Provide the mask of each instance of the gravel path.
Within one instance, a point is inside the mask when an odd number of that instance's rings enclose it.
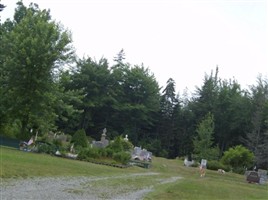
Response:
[[[137,173],[130,175],[124,175],[120,176],[95,178],[93,177],[70,177],[64,178],[60,177],[56,178],[32,178],[15,180],[8,180],[1,184],[0,193],[0,199],[3,200],[44,200],[42,199],[49,200],[93,200],[103,199],[118,200],[138,200],[143,198],[145,194],[146,194],[153,190],[153,186],[137,190],[138,189],[130,190],[131,189],[124,190],[124,188],[114,187],[102,187],[101,184],[95,185],[94,183],[98,181],[104,181],[110,179],[129,177],[158,175],[158,173]],[[164,179],[160,180],[160,184],[174,182],[182,177],[173,177],[169,179]]]

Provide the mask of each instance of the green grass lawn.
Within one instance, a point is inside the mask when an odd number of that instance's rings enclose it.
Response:
[[[122,173],[122,169],[100,165],[98,165],[86,162],[75,160],[58,157],[45,154],[41,154],[29,152],[19,151],[20,150],[0,146],[0,155],[1,167],[0,176],[3,178],[9,178],[22,177],[22,178],[38,176],[107,176],[114,175]],[[142,170],[138,168],[132,169],[128,168],[123,171],[129,172],[133,171],[134,172]]]
[[[140,189],[144,187],[152,187],[153,191],[144,198],[148,200],[159,199],[168,199],[172,200],[183,199],[192,199],[197,200],[212,199],[210,200],[225,199],[243,200],[252,199],[268,199],[268,185],[260,185],[247,183],[244,176],[232,173],[220,174],[214,171],[207,170],[206,177],[200,178],[197,168],[183,167],[183,161],[179,160],[172,160],[161,158],[153,158],[152,166],[149,170],[138,167],[118,168],[94,164],[86,162],[66,159],[48,155],[20,151],[13,149],[0,146],[1,166],[0,175],[3,181],[13,178],[29,178],[37,176],[92,176],[96,177],[117,176],[126,175],[117,179],[109,179],[102,182],[101,181],[94,183],[103,185],[106,187],[114,187],[121,185],[125,190]],[[161,180],[169,179],[173,177],[183,177],[172,182],[161,184]],[[147,173],[155,172],[155,175],[145,176],[129,176],[135,173]]]

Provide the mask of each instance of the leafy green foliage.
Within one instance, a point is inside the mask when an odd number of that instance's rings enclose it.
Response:
[[[247,149],[243,146],[242,145],[238,145],[233,148],[231,148],[227,151],[225,151],[223,157],[221,158],[221,162],[224,164],[229,166],[232,167],[234,172],[238,172],[242,173],[246,170],[244,169],[247,168],[252,167],[254,159],[254,154]]]
[[[222,169],[227,172],[230,171],[230,167],[225,165],[219,161],[215,160],[212,160],[208,161],[207,165],[207,169],[214,170]]]
[[[115,90],[117,95],[116,98],[116,102],[114,105],[114,113],[113,120],[116,125],[117,129],[125,134],[128,134],[132,142],[137,144],[142,139],[147,137],[150,133],[149,131],[154,124],[156,118],[156,114],[159,108],[159,88],[158,84],[155,79],[154,75],[150,73],[149,69],[143,66],[136,66],[132,67],[129,63],[124,65],[114,66],[111,74]]]
[[[0,130],[1,134],[26,140],[30,139],[30,129],[37,131],[42,135],[50,131],[61,131],[68,134],[74,133],[80,129],[84,129],[87,135],[93,138],[98,138],[99,132],[105,127],[109,130],[107,136],[113,138],[121,134],[128,134],[130,140],[137,146],[142,146],[151,151],[156,155],[172,158],[189,155],[195,153],[201,158],[218,159],[218,150],[220,156],[229,148],[242,143],[254,153],[255,161],[259,167],[267,169],[268,165],[268,138],[267,134],[268,126],[268,89],[267,79],[258,78],[257,86],[251,86],[249,91],[241,89],[240,85],[234,80],[221,80],[218,76],[218,68],[209,75],[205,75],[203,84],[189,97],[184,93],[182,97],[175,92],[175,83],[173,79],[169,79],[161,94],[158,83],[150,70],[142,65],[135,65],[125,62],[125,54],[122,49],[115,58],[116,64],[110,67],[107,59],[103,58],[98,61],[90,58],[77,58],[70,68],[68,64],[73,61],[73,49],[71,45],[71,34],[60,24],[53,21],[48,10],[41,10],[37,4],[31,4],[27,8],[20,0],[17,4],[13,19],[0,23]],[[208,112],[213,116],[213,123],[207,125],[211,130],[198,127]],[[110,149],[102,152],[112,157],[114,150]],[[196,136],[197,127],[200,128],[200,132],[209,133]],[[119,145],[117,151],[128,148]]]
[[[84,98],[83,94],[82,89],[77,89],[72,87],[72,76],[71,72],[67,71],[63,71],[59,76],[59,80],[56,82],[55,87],[55,93],[57,97],[57,99],[54,104],[53,106],[57,115],[56,124],[58,130],[69,134],[74,132],[79,129],[80,129],[79,122],[79,118],[83,112],[82,108],[83,98]]]
[[[133,145],[130,142],[123,139],[122,136],[117,136],[114,141],[109,144],[106,148],[97,148],[95,147],[85,148],[80,151],[78,155],[78,159],[83,160],[87,160],[89,161],[93,159],[97,159],[104,158],[102,159],[108,158],[113,160],[122,164],[127,164],[131,157],[130,152],[131,149],[133,149]]]
[[[198,136],[194,138],[194,142],[193,140],[194,146],[194,151],[198,160],[205,159],[209,160],[213,160],[217,159],[219,155],[219,151],[217,147],[212,148],[213,142],[214,121],[214,116],[210,113],[208,113],[205,118],[201,121],[197,128],[197,130]]]
[[[240,85],[234,81],[232,82],[222,81],[221,86],[219,90],[218,98],[215,111],[215,121],[217,121],[215,128],[215,138],[218,142],[221,149],[221,153],[226,150],[230,147],[240,144],[239,140],[239,136],[243,135],[245,130],[249,130],[251,124],[250,120],[251,116],[251,104],[247,95],[247,91],[240,90]]]
[[[131,158],[131,156],[129,152],[121,151],[113,151],[113,149],[109,148],[98,148],[92,147],[94,148],[89,147],[91,148],[84,148],[79,151],[77,159],[82,160],[89,161],[101,159],[107,160],[108,159],[113,160],[116,162],[123,164],[127,164]]]
[[[63,30],[62,26],[51,20],[49,11],[39,9],[38,5],[31,3],[29,8],[25,7],[22,2],[19,2],[14,17],[13,26],[10,31],[4,31],[1,44],[5,50],[2,62],[6,75],[5,81],[7,82],[6,87],[2,88],[8,101],[6,106],[9,107],[8,112],[13,119],[19,119],[21,123],[21,135],[25,138],[29,137],[29,129],[33,127],[42,131],[46,131],[53,127],[53,124],[56,117],[52,106],[57,98],[54,93],[53,81],[55,73],[59,68],[59,64],[66,61],[72,54],[72,49],[70,45],[71,41],[70,35],[67,31]]]
[[[74,143],[75,147],[79,146],[82,147],[88,147],[88,140],[86,135],[85,130],[81,129],[79,130],[77,130],[74,134],[72,138],[72,142]]]
[[[39,142],[37,143],[35,148],[36,148],[38,153],[44,153],[54,155],[57,149],[57,146],[54,144]]]
[[[130,153],[126,152],[118,152],[113,154],[113,158],[114,160],[123,164],[127,164],[131,158],[131,157]]]
[[[85,148],[81,150],[78,155],[77,159],[82,160],[89,160],[93,158],[94,159],[100,158],[101,157],[99,151],[99,149],[95,148]]]
[[[121,152],[128,151],[132,150],[134,146],[133,145],[130,141],[124,140],[125,139],[121,136],[116,136],[118,137],[115,137],[114,141],[113,141],[109,144],[107,148],[111,149],[114,152]]]

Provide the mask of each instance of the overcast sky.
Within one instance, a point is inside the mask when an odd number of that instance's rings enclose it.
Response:
[[[266,0],[137,0],[23,0],[26,7],[31,2],[37,3],[41,9],[50,9],[52,18],[61,23],[72,32],[74,44],[78,57],[89,56],[98,60],[102,57],[107,58],[112,65],[113,57],[123,48],[126,55],[126,61],[133,65],[142,63],[151,70],[160,86],[165,86],[168,79],[173,78],[176,83],[177,92],[182,93],[186,86],[190,93],[195,91],[195,86],[201,87],[205,73],[210,74],[211,70],[215,71],[217,65],[219,69],[219,77],[223,79],[236,79],[244,89],[249,85],[256,84],[256,79],[261,73],[263,77],[267,77],[268,61],[268,9]],[[1,13],[2,23],[7,17],[13,18],[16,0],[1,0],[1,3],[7,6]]]

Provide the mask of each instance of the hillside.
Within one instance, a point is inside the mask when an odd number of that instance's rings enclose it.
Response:
[[[30,196],[36,199],[43,197],[56,199],[60,199],[65,196],[74,199],[87,199],[92,196],[96,199],[172,199],[256,199],[266,199],[268,194],[267,185],[262,185],[250,184],[245,181],[245,177],[241,175],[230,173],[223,175],[216,172],[208,170],[205,178],[199,178],[198,168],[191,168],[183,166],[182,160],[173,160],[156,157],[153,158],[153,166],[149,169],[145,169],[137,167],[131,167],[122,169],[73,160],[65,159],[43,154],[28,153],[1,146],[1,175],[3,188],[2,195],[3,199],[13,198],[14,199],[22,199]]]

